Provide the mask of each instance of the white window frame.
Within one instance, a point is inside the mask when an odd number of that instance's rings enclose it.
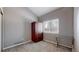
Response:
[[[44,33],[48,33],[59,34],[59,23],[59,19],[52,19],[54,20],[44,21],[43,24],[43,31]],[[57,20],[58,22],[57,26],[58,30],[56,32],[52,31],[48,30],[50,31],[46,31],[45,28],[45,23],[47,22],[51,22],[55,20]],[[49,26],[49,28],[50,28],[50,27]]]

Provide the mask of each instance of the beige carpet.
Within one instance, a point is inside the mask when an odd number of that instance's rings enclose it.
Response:
[[[57,47],[56,45],[46,42],[42,41],[35,43],[24,44],[13,48],[11,48],[3,51],[6,52],[71,52],[71,49],[69,49],[65,47],[61,46]]]

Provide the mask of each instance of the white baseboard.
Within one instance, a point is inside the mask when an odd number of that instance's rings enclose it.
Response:
[[[73,46],[63,45],[65,44],[59,44],[59,45],[70,48],[73,48]]]
[[[62,44],[59,43],[59,45],[70,48],[73,48],[73,46],[70,46],[69,44],[69,46]],[[50,43],[57,44],[57,42],[55,42],[48,40],[43,40]]]
[[[44,40],[44,41],[55,44],[57,45],[57,43],[49,40]]]
[[[3,50],[8,49],[14,47],[27,43],[32,42],[30,40],[25,42],[24,42],[17,44],[16,44],[3,48]]]

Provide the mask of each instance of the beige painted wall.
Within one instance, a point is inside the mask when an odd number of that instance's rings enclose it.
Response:
[[[73,8],[66,7],[64,8],[60,8],[47,14],[40,17],[39,16],[39,21],[42,22],[48,20],[59,19],[59,36],[63,39],[60,40],[60,44],[63,44],[68,46],[71,45],[72,44],[73,30]],[[56,36],[57,35],[50,33],[44,33],[44,39],[46,40],[57,41],[55,40]],[[68,44],[69,44],[70,45],[68,45]]]
[[[3,8],[4,15],[3,16],[3,30],[4,28],[3,35],[4,35],[3,42],[3,48],[11,46],[21,42],[25,42],[26,40],[26,43],[29,39],[31,42],[31,37],[30,39],[31,34],[31,30],[29,30],[31,27],[30,23],[33,21],[37,21],[37,17],[33,14],[26,8],[17,7],[19,8],[15,7],[17,8],[13,7],[12,8],[10,7],[5,7],[7,8]]]

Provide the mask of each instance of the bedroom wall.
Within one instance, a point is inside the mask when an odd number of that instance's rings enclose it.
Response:
[[[60,44],[63,44],[64,43],[65,44],[68,46],[70,45],[67,45],[67,44],[71,44],[72,43],[71,40],[72,42],[73,32],[73,8],[66,7],[64,8],[60,8],[47,14],[40,17],[39,18],[40,23],[41,22],[49,20],[58,19],[59,19],[59,33],[60,37],[65,38],[60,40],[64,42],[62,43],[60,41]],[[48,33],[44,33],[44,40],[50,40],[50,42],[55,42],[54,43],[56,42],[55,38],[56,40],[56,34]],[[53,40],[54,41],[52,41],[52,40]]]
[[[1,15],[2,17],[1,12],[1,7],[0,10],[0,53],[1,51]]]
[[[4,13],[3,18],[3,30],[4,28],[3,35],[4,35],[3,42],[4,46],[3,44],[3,48],[8,47],[14,45],[18,44],[16,43],[25,42],[26,40],[26,42],[30,40],[31,42],[31,30],[29,30],[31,27],[30,23],[33,21],[37,21],[37,17],[26,8],[20,7],[15,7],[17,8],[13,7],[7,7],[5,8],[4,6],[3,11]]]
[[[75,7],[74,10],[74,40],[75,38],[74,43],[74,51],[75,51],[79,52],[79,8],[77,7]]]

